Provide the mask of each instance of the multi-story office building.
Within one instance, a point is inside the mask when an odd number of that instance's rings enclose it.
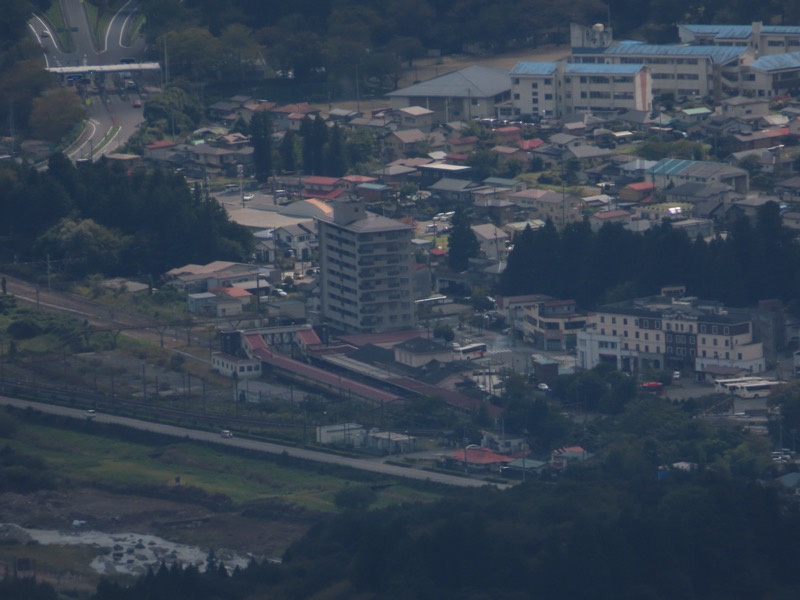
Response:
[[[751,371],[757,373],[766,369],[763,344],[755,339],[752,317],[746,310],[727,309],[718,303],[701,301],[695,298],[675,298],[659,296],[602,306],[588,318],[586,330],[578,333],[577,362],[579,367],[590,369],[605,361],[614,363],[617,368],[626,372],[649,369],[678,369],[691,367],[696,373],[705,373],[721,367]]]
[[[320,311],[323,321],[332,328],[345,332],[372,332],[405,329],[415,326],[412,268],[413,258],[413,226],[404,223],[367,213],[361,201],[342,201],[334,203],[333,218],[319,218],[318,223],[321,301]]]

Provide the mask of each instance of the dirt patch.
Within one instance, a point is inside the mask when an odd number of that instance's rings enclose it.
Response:
[[[226,551],[241,556],[251,556],[261,559],[280,559],[287,548],[302,536],[319,517],[307,511],[297,512],[288,508],[274,507],[267,513],[261,510],[256,517],[238,511],[214,512],[200,506],[168,500],[131,495],[121,495],[89,488],[64,491],[46,491],[23,495],[12,493],[0,493],[0,523],[13,523],[27,528],[66,531],[98,531],[108,533],[130,533],[158,536],[170,541],[220,553]],[[87,565],[55,566],[39,560],[37,576],[50,581],[76,585],[77,579],[65,575],[81,572],[81,589],[94,588],[100,576],[91,575]],[[0,536],[0,546],[19,543],[23,541]],[[86,561],[85,553],[75,553],[75,560]]]

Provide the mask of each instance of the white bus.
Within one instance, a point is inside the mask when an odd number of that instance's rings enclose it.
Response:
[[[487,345],[484,343],[472,343],[452,349],[454,353],[470,360],[476,357],[482,357],[487,349]]]
[[[729,394],[731,393],[731,387],[736,386],[740,384],[753,382],[762,381],[763,377],[746,376],[748,377],[744,377],[725,379],[715,380],[715,392]]]
[[[782,382],[774,380],[764,379],[757,381],[744,382],[730,386],[731,394],[741,398],[750,399],[770,396],[772,392],[773,388],[782,384]]]

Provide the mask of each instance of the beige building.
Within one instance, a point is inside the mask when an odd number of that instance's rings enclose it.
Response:
[[[613,362],[618,369],[629,372],[651,369],[679,369],[691,367],[698,375],[713,367],[725,366],[759,373],[766,369],[763,344],[755,341],[752,318],[746,311],[726,308],[715,302],[706,302],[693,298],[678,298],[658,296],[603,306],[593,313],[587,321],[586,330],[578,334],[577,363],[579,367],[589,369],[603,362]]]
[[[649,70],[641,64],[617,64],[591,63],[583,64],[560,62],[519,62],[510,72],[512,86],[511,93],[512,110],[515,116],[561,117],[568,115],[586,113],[609,113],[624,110],[636,110],[648,112],[652,110],[651,80]]]
[[[320,218],[318,224],[321,299],[320,310],[323,321],[338,330],[346,332],[374,332],[412,328],[415,324],[412,271],[414,250],[411,241],[414,233],[412,225],[367,213],[361,201],[342,201],[335,203],[332,219]]]

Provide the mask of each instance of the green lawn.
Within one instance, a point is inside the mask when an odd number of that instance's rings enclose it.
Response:
[[[128,486],[170,486],[179,476],[183,485],[201,488],[209,494],[223,494],[239,505],[261,500],[277,499],[288,504],[319,511],[336,511],[333,500],[337,491],[351,481],[322,465],[310,464],[306,467],[283,466],[274,458],[239,454],[201,443],[177,440],[158,447],[115,439],[111,437],[23,422],[11,445],[24,453],[40,456],[58,473],[68,477],[73,483],[119,489]],[[378,505],[434,500],[438,495],[400,484],[390,486],[379,494]],[[84,427],[88,430],[94,425],[87,422]]]

